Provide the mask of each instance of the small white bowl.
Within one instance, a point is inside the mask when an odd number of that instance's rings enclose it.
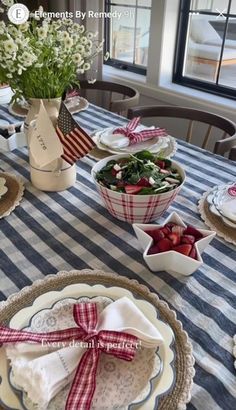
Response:
[[[150,247],[153,243],[153,238],[144,231],[147,231],[157,229],[163,227],[166,223],[172,222],[183,227],[187,227],[177,213],[173,212],[163,223],[162,225],[152,224],[133,224],[133,228],[141,246],[144,251],[143,253],[143,257],[149,268],[151,270],[155,272],[164,271],[175,274],[189,276],[200,267],[203,263],[201,256],[201,254],[217,233],[212,231],[195,228],[204,236],[194,244],[197,254],[197,260],[172,250],[165,252],[149,255],[147,254]]]
[[[91,174],[97,189],[97,190],[107,209],[115,218],[130,223],[147,223],[160,217],[168,208],[174,200],[176,196],[183,186],[185,179],[185,173],[182,167],[177,162],[170,160],[179,173],[182,179],[182,183],[177,187],[171,191],[153,195],[135,195],[117,192],[107,188],[98,183],[96,179],[96,174],[111,160],[117,160],[121,158],[127,158],[129,154],[118,154],[103,159],[96,163],[92,169]]]

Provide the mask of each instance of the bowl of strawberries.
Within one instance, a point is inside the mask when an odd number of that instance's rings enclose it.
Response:
[[[214,237],[216,233],[212,231],[200,229],[190,225],[186,225],[178,215],[177,213],[173,212],[162,225],[152,224],[133,224],[133,227],[140,244],[143,250],[143,257],[149,268],[155,272],[162,271],[166,271],[170,273],[185,275],[190,275],[200,267],[203,263],[201,254]]]
[[[131,223],[147,223],[160,217],[171,204],[182,187],[185,180],[185,173],[182,167],[175,161],[165,158],[161,158],[147,151],[141,151],[133,155],[124,154],[114,155],[101,160],[95,164],[92,170],[92,176],[98,192],[108,211],[117,219]]]

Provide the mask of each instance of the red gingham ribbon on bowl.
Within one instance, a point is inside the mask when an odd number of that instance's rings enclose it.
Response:
[[[166,136],[168,135],[165,130],[165,129],[161,128],[151,129],[147,129],[142,131],[136,132],[135,131],[140,122],[141,117],[135,117],[128,123],[126,127],[121,128],[123,127],[118,128],[113,131],[113,135],[118,133],[123,135],[129,138],[130,142],[129,145],[132,145],[155,137]]]
[[[78,365],[76,372],[66,403],[65,410],[89,410],[91,405],[96,386],[96,375],[98,362],[101,352],[106,353],[127,361],[131,361],[135,356],[137,339],[135,336],[122,332],[102,330],[97,333],[95,329],[98,321],[97,307],[95,303],[80,303],[73,306],[73,316],[78,327],[65,329],[47,333],[36,333],[18,330],[0,326],[0,345],[4,343],[34,342],[39,343],[46,339],[49,342],[57,342],[77,340],[91,342],[94,347],[86,350],[81,359]]]

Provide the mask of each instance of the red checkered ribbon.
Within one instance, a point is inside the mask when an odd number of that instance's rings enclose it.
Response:
[[[46,339],[49,342],[57,342],[77,340],[89,342],[95,347],[87,350],[83,355],[78,365],[77,369],[66,403],[65,410],[89,410],[91,405],[96,386],[96,375],[98,362],[101,352],[113,355],[119,358],[130,362],[135,356],[137,339],[135,336],[122,332],[102,330],[96,333],[96,326],[98,321],[97,308],[96,303],[80,303],[73,306],[73,313],[74,319],[78,327],[72,328],[46,333],[35,333],[24,331],[16,330],[0,326],[0,345],[4,343],[34,342],[39,343]]]
[[[132,145],[155,137],[166,136],[168,135],[165,130],[166,129],[160,128],[152,129],[148,129],[137,132],[135,132],[135,130],[139,124],[140,122],[141,117],[135,117],[128,123],[126,127],[122,128],[118,128],[113,131],[113,135],[118,133],[124,135],[129,138],[130,142],[129,145]]]

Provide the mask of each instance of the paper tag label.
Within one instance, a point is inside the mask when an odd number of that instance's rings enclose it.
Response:
[[[63,148],[50,118],[46,110],[42,101],[41,100],[39,113],[37,119],[30,123],[29,136],[29,145],[30,151],[35,161],[39,167],[42,167],[59,158],[60,158],[63,153]]]

